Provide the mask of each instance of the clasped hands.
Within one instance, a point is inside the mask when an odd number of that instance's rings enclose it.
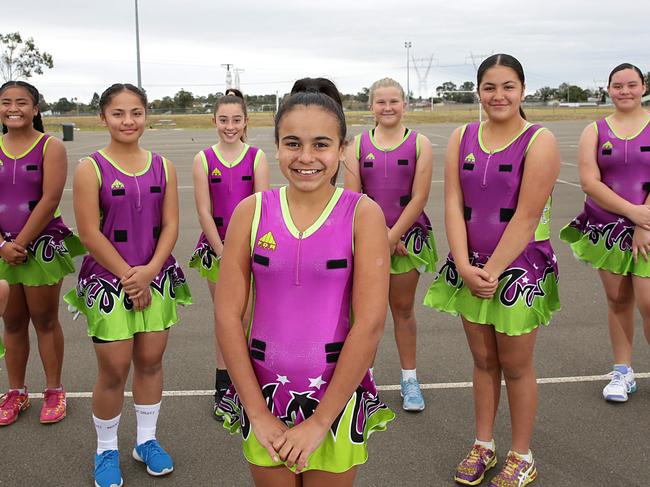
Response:
[[[150,284],[157,273],[148,266],[135,266],[130,268],[121,279],[120,282],[128,296],[133,303],[134,311],[141,311],[147,308],[151,303],[151,298]]]

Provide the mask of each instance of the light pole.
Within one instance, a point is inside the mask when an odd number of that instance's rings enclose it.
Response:
[[[136,34],[136,44],[137,66],[137,80],[138,88],[142,90],[141,73],[140,51],[139,28],[138,5],[138,0],[135,0],[135,12]]]
[[[410,99],[410,66],[409,61],[410,57],[409,55],[410,49],[412,46],[412,42],[410,41],[405,41],[404,44],[405,49],[406,47],[407,53],[406,59],[407,61],[407,85],[406,102],[407,106],[408,106]]]

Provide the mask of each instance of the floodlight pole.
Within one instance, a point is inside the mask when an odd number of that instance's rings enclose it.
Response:
[[[137,82],[138,88],[142,90],[141,71],[140,51],[139,28],[138,5],[138,0],[135,0],[135,12],[136,34],[136,44],[137,66]]]
[[[406,47],[407,53],[406,57],[407,63],[407,84],[406,103],[408,107],[410,100],[410,66],[409,62],[410,58],[409,55],[410,49],[412,46],[412,42],[410,41],[405,41],[404,44],[405,49]]]

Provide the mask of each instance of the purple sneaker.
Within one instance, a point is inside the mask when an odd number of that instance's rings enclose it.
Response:
[[[457,483],[474,486],[480,484],[483,480],[486,471],[494,467],[498,461],[494,451],[475,443],[469,453],[458,466],[454,478]]]
[[[527,461],[515,452],[509,451],[507,458],[502,470],[491,480],[489,487],[523,487],[533,482],[537,476],[537,472],[534,459],[531,458],[531,462]]]

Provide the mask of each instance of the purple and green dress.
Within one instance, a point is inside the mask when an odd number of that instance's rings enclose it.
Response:
[[[212,215],[222,241],[225,240],[228,225],[233,212],[239,202],[254,193],[254,174],[260,159],[263,154],[262,150],[246,144],[238,158],[230,163],[223,158],[215,145],[200,152],[204,170],[208,179],[212,211]],[[219,267],[219,258],[214,251],[203,231],[189,262],[189,266],[198,270],[201,276],[214,283],[218,281]]]
[[[359,164],[362,191],[377,203],[383,210],[387,226],[391,229],[398,220],[406,206],[410,202],[417,161],[420,151],[420,136],[414,131],[407,128],[401,142],[393,148],[382,148],[374,140],[374,130],[365,132],[355,138],[356,152]],[[391,260],[391,274],[402,274],[415,269],[419,272],[435,272],[437,257],[435,241],[430,221],[423,211],[401,238],[408,252],[408,256],[392,255]]]
[[[10,154],[4,145],[3,138],[0,136],[0,231],[5,241],[13,241],[20,233],[43,194],[43,169],[44,157],[50,137],[42,133],[27,151],[19,155]],[[35,239],[27,245],[27,260],[18,266],[10,266],[0,258],[0,279],[5,279],[10,284],[21,284],[25,286],[55,285],[66,275],[75,272],[72,258],[86,252],[79,240],[63,222],[60,211],[57,209],[52,219]],[[0,340],[0,358],[4,353],[4,349]]]
[[[440,311],[462,316],[470,322],[493,325],[497,332],[515,336],[528,333],[541,324],[548,325],[552,315],[559,307],[557,259],[550,242],[551,197],[549,197],[536,230],[523,252],[510,263],[500,276],[496,294],[490,299],[482,299],[474,296],[464,284],[450,252],[425,297],[424,304]],[[527,124],[520,134],[506,146],[492,151],[486,149],[482,141],[482,124],[476,122],[464,126],[459,151],[459,177],[464,200],[464,209],[469,261],[474,266],[483,267],[492,255],[516,210],[527,152],[539,133],[545,129],[537,125]]]
[[[312,415],[326,392],[351,326],[351,301],[354,255],[354,216],[361,194],[337,188],[318,220],[303,233],[298,230],[291,219],[286,196],[286,187],[257,194],[250,241],[253,294],[253,312],[247,335],[250,359],[262,393],[272,414],[292,428]],[[395,415],[377,396],[377,390],[369,370],[331,427],[322,443],[310,456],[307,469],[341,473],[367,460],[367,440],[372,432],[385,429]],[[283,465],[274,461],[256,439],[249,420],[235,390],[231,387],[220,403],[218,414],[224,418],[224,426],[232,432],[242,431],[244,455],[251,464],[267,467]]]
[[[584,209],[577,217],[561,230],[560,239],[570,244],[572,251],[577,258],[597,269],[602,269],[618,275],[634,275],[642,277],[650,277],[650,263],[640,256],[635,263],[632,254],[632,246],[635,224],[625,217],[603,209],[587,195],[585,200]],[[634,205],[644,204],[650,191],[650,121],[634,136],[627,138],[619,137],[606,118],[593,123],[598,136],[597,149],[597,163],[600,171],[601,181],[617,194]]]
[[[152,299],[150,306],[141,311],[134,311],[132,302],[123,289],[120,278],[101,266],[90,254],[84,258],[79,274],[77,287],[64,296],[65,301],[85,315],[88,323],[88,335],[103,341],[114,341],[132,338],[136,333],[166,330],[178,321],[177,305],[191,305],[191,296],[183,273],[174,257],[170,255],[150,285]],[[99,203],[101,215],[101,232],[130,266],[146,265],[153,257],[161,230],[163,203],[167,182],[167,162],[163,157],[150,152],[146,166],[140,173],[128,173],[122,170],[104,151],[100,150],[89,157],[95,169],[99,183]]]

